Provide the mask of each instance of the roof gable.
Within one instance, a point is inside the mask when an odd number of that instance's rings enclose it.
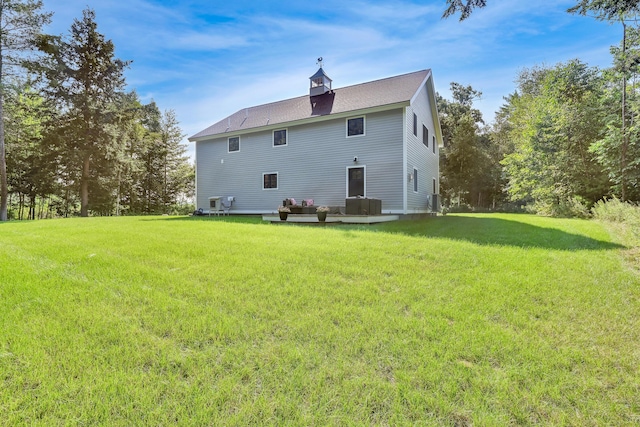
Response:
[[[212,136],[298,121],[318,117],[368,109],[401,103],[409,103],[430,73],[430,69],[415,72],[332,90],[325,94],[311,97],[307,95],[299,97],[243,109],[223,119],[189,138],[190,141],[206,139]]]

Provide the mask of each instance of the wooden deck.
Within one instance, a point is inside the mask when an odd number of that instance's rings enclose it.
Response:
[[[325,223],[332,224],[337,224],[341,223],[346,224],[370,224],[393,221],[396,221],[400,219],[400,215],[393,215],[387,214],[366,216],[368,215],[349,215],[331,214],[327,216]],[[318,219],[316,214],[289,214],[286,221],[281,221],[278,214],[262,215],[263,221],[269,221],[273,223],[304,223],[309,224],[313,223],[317,224],[321,224]]]

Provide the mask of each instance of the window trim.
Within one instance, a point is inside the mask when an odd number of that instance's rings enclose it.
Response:
[[[422,124],[423,130],[423,135],[422,141],[426,148],[429,148],[429,130],[424,123]]]
[[[283,147],[288,146],[289,138],[288,132],[288,128],[282,128],[280,129],[274,129],[272,132],[272,147],[276,148],[277,147]],[[275,132],[285,131],[285,144],[281,144],[277,145],[275,143]]]
[[[346,118],[345,121],[345,134],[346,138],[350,138],[361,137],[366,136],[366,115],[362,115],[358,116],[355,116]],[[350,135],[349,134],[349,120],[360,119],[360,117],[363,121],[363,130],[362,134]]]
[[[227,146],[227,152],[229,153],[233,153],[240,152],[241,148],[241,138],[238,134],[238,136],[230,137],[228,137]],[[238,140],[238,149],[233,151],[230,150],[230,140],[234,138],[237,138]]]
[[[413,180],[413,191],[414,193],[418,193],[418,169],[415,167],[413,167],[412,182]]]
[[[270,172],[262,173],[262,189],[263,191],[274,190],[278,190],[280,181],[279,178],[279,172],[275,171],[277,172]],[[272,187],[266,188],[265,185],[265,176],[268,175],[276,175],[276,188]]]
[[[436,138],[434,134],[432,137],[432,142],[433,142],[432,146],[432,150],[435,155],[436,151]]]
[[[417,138],[417,131],[418,127],[417,124],[418,120],[417,115],[414,111],[413,114],[413,133]]]

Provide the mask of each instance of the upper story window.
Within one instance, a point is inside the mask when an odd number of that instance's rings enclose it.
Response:
[[[360,117],[347,119],[347,137],[365,135],[365,120],[364,116]]]
[[[417,128],[418,128],[417,124],[418,120],[417,121],[417,116],[414,112],[413,115],[413,132],[414,136],[417,136]]]
[[[436,139],[434,135],[432,138],[433,145],[432,143],[432,150],[434,154],[436,151]]]
[[[240,151],[240,137],[238,136],[236,137],[232,137],[228,138],[228,153]]]
[[[263,173],[263,189],[277,189],[278,187],[278,174],[277,172],[275,173]]]
[[[429,132],[427,127],[423,124],[423,143],[428,149],[429,145]]]
[[[283,129],[281,130],[275,130],[273,133],[273,146],[283,146],[287,145],[287,129]]]

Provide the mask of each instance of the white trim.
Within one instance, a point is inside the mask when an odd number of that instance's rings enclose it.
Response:
[[[285,128],[281,128],[273,129],[272,134],[272,147],[275,148],[288,146],[289,139],[289,135],[288,128],[284,127]],[[276,145],[275,142],[275,132],[279,131],[283,131],[283,130],[286,132],[285,137],[285,144]]]
[[[279,189],[280,180],[279,177],[279,172],[275,171],[277,172],[268,172],[262,173],[262,190],[264,191],[277,190]],[[277,186],[274,188],[265,188],[264,185],[264,179],[265,175],[272,175],[275,174],[276,176]]]
[[[278,129],[312,123],[316,123],[330,120],[363,116],[373,113],[386,111],[390,111],[403,108],[409,105],[407,101],[397,103],[364,109],[357,111],[350,111],[346,112],[313,117],[297,120],[269,125],[259,126],[251,128],[247,128],[231,132],[224,132],[202,136],[194,138],[187,138],[191,142],[206,141],[218,139],[224,136],[232,136],[244,134]]]
[[[346,179],[345,198],[353,197],[355,196],[349,196],[349,170],[351,169],[362,168],[363,170],[364,178],[363,176],[364,186],[364,192],[363,197],[367,198],[367,192],[366,165],[357,165],[353,166],[347,166],[346,169]]]
[[[233,153],[240,152],[241,148],[241,136],[239,135],[235,136],[232,136],[227,138],[227,152],[228,154]],[[232,139],[233,138],[238,138],[238,150],[232,151],[229,150],[230,139]]]
[[[198,169],[197,150],[197,144],[194,151],[195,151],[194,157],[195,157],[194,161],[195,177],[194,182],[195,180],[195,189],[194,193],[195,197],[195,208],[197,211],[198,207],[198,178],[199,173],[198,171],[199,167]]]
[[[345,137],[348,138],[354,138],[366,136],[366,115],[361,115],[357,116],[349,117],[345,118]],[[360,118],[364,119],[363,120],[363,132],[362,134],[352,135],[348,135],[348,124],[349,120],[359,119]]]
[[[403,209],[402,214],[406,213],[408,208],[408,191],[407,180],[403,178],[406,177],[408,172],[407,165],[408,157],[407,134],[407,113],[408,107],[404,107],[402,116],[403,118],[402,122],[403,142],[403,149],[402,160],[403,164],[402,168],[403,196]]]
[[[415,110],[414,111],[412,107],[413,116],[412,127],[413,134],[416,138],[417,140],[418,134],[418,116]]]
[[[427,70],[427,74],[424,79],[418,87],[417,91],[413,95],[410,100],[410,104],[413,104],[416,100],[418,95],[422,89],[432,77],[432,73],[431,70]],[[435,97],[434,100],[435,102]]]
[[[429,149],[429,129],[423,122],[422,124],[422,144],[425,149]],[[426,140],[427,144],[424,144],[425,140],[425,129],[426,131]],[[435,140],[435,136],[433,136],[434,138],[434,142]]]

